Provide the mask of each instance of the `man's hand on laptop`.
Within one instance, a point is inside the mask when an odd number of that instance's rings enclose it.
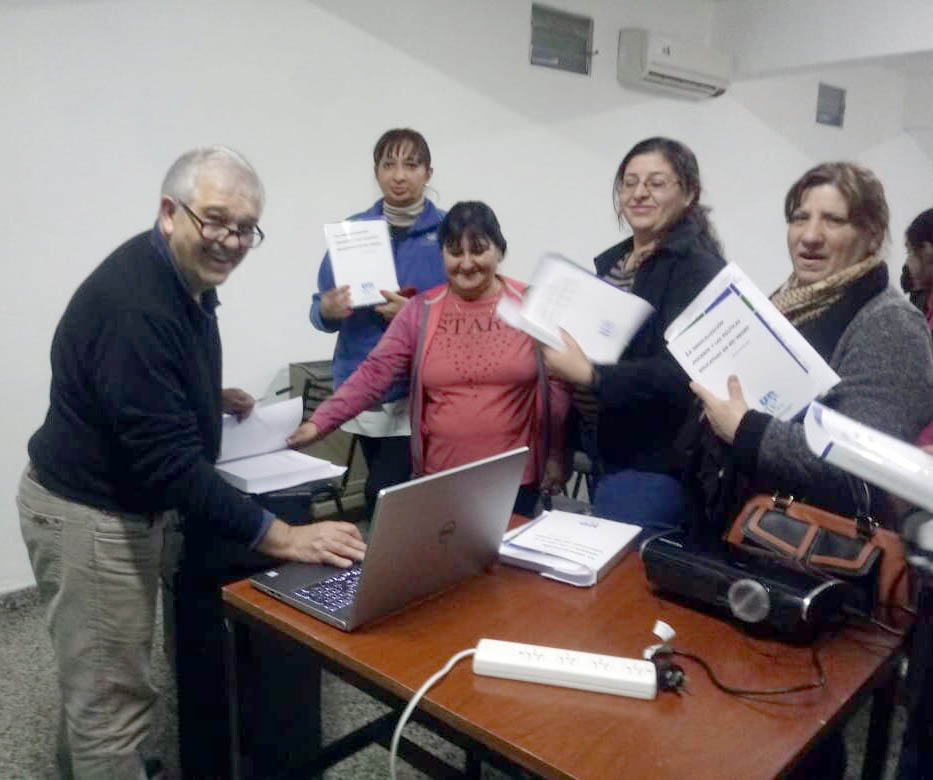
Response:
[[[289,447],[294,448],[302,447],[310,444],[321,438],[317,426],[308,419],[300,424],[298,428],[287,438],[287,443]]]
[[[364,558],[366,546],[358,529],[354,524],[341,521],[326,521],[297,526],[292,526],[275,517],[266,534],[256,547],[259,551],[273,557],[310,563],[321,563],[334,566],[347,567]]]

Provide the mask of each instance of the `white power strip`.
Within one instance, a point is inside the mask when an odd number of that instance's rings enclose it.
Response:
[[[649,661],[483,638],[477,645],[473,660],[473,671],[477,674],[580,689],[644,699],[655,699],[657,694],[657,673],[655,665]]]

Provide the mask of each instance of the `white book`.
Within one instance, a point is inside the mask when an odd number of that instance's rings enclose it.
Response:
[[[592,586],[604,576],[632,547],[642,529],[638,526],[585,515],[561,511],[549,511],[506,534],[499,550],[500,560],[512,565],[537,571],[543,576],[580,587]]]
[[[854,420],[814,401],[810,406],[804,420],[804,430],[808,446],[814,454],[832,464],[928,511],[933,512],[933,456],[921,449]]]
[[[498,316],[509,325],[527,333],[540,342],[557,349],[565,348],[560,333],[561,327],[576,340],[587,357],[595,364],[614,364],[654,309],[645,300],[617,288],[558,254],[548,253],[541,257],[521,305],[503,296],[497,308]]]
[[[323,225],[336,287],[350,285],[351,307],[358,308],[381,304],[387,302],[380,290],[398,291],[399,287],[387,224],[383,219],[371,220],[350,220]]]
[[[735,264],[730,263],[715,277],[671,324],[665,332],[667,348],[693,381],[702,385],[721,398],[728,398],[727,381],[732,373],[739,378],[748,407],[763,412],[782,420],[789,420],[805,409],[811,401],[822,396],[839,381],[838,375],[770,301]]]
[[[255,407],[250,415],[240,422],[232,414],[224,417],[222,431],[221,450],[216,467],[218,474],[231,485],[246,493],[265,493],[288,488],[305,483],[330,479],[341,476],[346,470],[327,461],[287,448],[286,438],[302,422],[303,402],[301,396],[283,402]]]

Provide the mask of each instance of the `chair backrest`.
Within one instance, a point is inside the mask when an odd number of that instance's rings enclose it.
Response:
[[[305,376],[302,394],[305,415],[310,414],[316,409],[318,405],[333,393],[333,383],[332,370],[330,361],[314,361],[300,364]]]

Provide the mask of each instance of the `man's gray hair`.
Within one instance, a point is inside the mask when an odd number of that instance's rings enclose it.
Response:
[[[264,204],[264,188],[254,168],[242,154],[228,147],[221,145],[211,145],[190,150],[177,159],[169,169],[162,183],[161,194],[177,201],[189,202],[193,197],[198,175],[203,166],[216,165],[236,170],[249,185],[255,197],[261,212]]]

